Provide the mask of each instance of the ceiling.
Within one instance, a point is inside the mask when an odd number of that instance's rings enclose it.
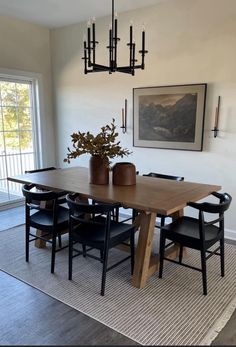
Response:
[[[87,20],[91,17],[102,17],[111,14],[111,0],[0,0],[0,15],[7,16],[27,21],[48,27],[53,28],[72,24]],[[115,9],[118,13],[131,10],[136,8],[140,8],[156,4],[167,0],[115,0]]]

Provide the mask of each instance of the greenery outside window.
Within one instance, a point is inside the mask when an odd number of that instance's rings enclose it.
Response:
[[[35,108],[35,88],[32,80],[8,78],[0,77],[0,205],[11,201],[15,201],[22,197],[21,190],[21,186],[15,183],[7,181],[7,177],[22,174],[27,170],[31,170],[37,167],[38,162],[37,147],[38,147],[37,138]]]

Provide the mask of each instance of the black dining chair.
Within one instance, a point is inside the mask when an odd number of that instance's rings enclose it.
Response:
[[[158,178],[163,179],[179,181],[183,181],[184,179],[184,177],[180,176],[176,176],[163,174],[151,172],[147,174],[143,174],[143,176]],[[156,228],[160,228],[165,225],[165,221],[167,217],[172,217],[165,215],[157,214],[157,217],[160,218],[161,222],[159,223],[161,224],[157,223],[155,225]]]
[[[101,295],[104,296],[105,292],[106,272],[130,258],[131,260],[131,274],[133,273],[134,263],[134,226],[122,222],[118,222],[111,219],[111,214],[116,205],[101,203],[92,204],[77,201],[77,194],[68,194],[66,197],[70,212],[69,241],[69,280],[72,280],[72,264],[73,258],[82,254],[85,258],[87,256],[100,261],[103,265],[102,272]],[[108,260],[109,250],[127,240],[130,239],[130,255],[108,268]],[[88,252],[93,249],[96,249],[100,251],[100,258]],[[81,244],[83,248],[82,252],[74,247],[76,243]],[[91,247],[84,252],[86,246]]]
[[[198,210],[199,216],[196,218],[185,216],[180,218],[169,224],[162,227],[160,235],[160,253],[159,278],[162,278],[164,259],[198,271],[202,272],[203,294],[207,296],[207,284],[206,261],[208,259],[213,255],[219,255],[221,263],[221,276],[223,277],[225,273],[224,262],[224,212],[229,208],[232,199],[230,195],[226,193],[221,194],[213,191],[212,195],[220,200],[217,204],[207,202],[199,203],[189,201],[188,206]],[[188,247],[200,251],[201,257],[201,268],[197,268],[184,263],[182,263],[183,251],[183,247]],[[179,244],[180,245],[179,260],[178,261],[165,257],[165,245],[166,239],[170,240]],[[219,241],[220,245],[214,250],[208,250]],[[208,216],[208,221],[206,218],[206,213],[210,214],[211,217]],[[218,214],[217,218],[212,216]],[[207,252],[209,256],[205,256]]]
[[[52,191],[37,191],[35,185],[31,184],[29,185],[25,185],[22,187],[22,191],[25,198],[25,215],[26,237],[25,241],[26,261],[27,263],[29,260],[29,246],[30,242],[40,239],[44,241],[52,244],[51,259],[51,273],[54,273],[55,261],[55,253],[69,246],[61,247],[61,240],[59,237],[59,247],[60,248],[56,249],[56,239],[59,234],[63,231],[68,228],[69,216],[69,212],[68,208],[61,206],[61,204],[57,193]],[[43,231],[43,235],[37,235],[31,232],[31,228],[39,229],[39,230]],[[46,205],[50,201],[50,206]]]
[[[60,190],[56,190],[58,191],[53,191],[56,193],[59,200],[58,201],[60,205],[62,204],[66,204],[63,206],[67,206],[66,203],[66,194],[68,194],[68,191]],[[39,169],[30,170],[26,170],[25,173],[26,174],[37,173],[41,172],[48,171],[56,170],[57,168],[53,166],[54,167],[47,167]],[[62,247],[61,236],[60,232],[58,235],[59,248],[60,247]],[[43,188],[36,186],[36,189],[40,191],[48,191],[48,189]],[[40,203],[38,202],[34,202],[35,204]],[[50,205],[50,203],[47,204]]]

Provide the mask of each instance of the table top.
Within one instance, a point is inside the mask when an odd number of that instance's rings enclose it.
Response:
[[[51,189],[57,189],[80,193],[86,197],[101,200],[107,202],[118,202],[127,207],[168,215],[180,210],[184,208],[189,201],[197,201],[208,196],[212,191],[218,191],[222,188],[217,185],[213,185],[183,181],[176,181],[136,175],[136,185],[130,186],[113,186],[111,176],[109,185],[94,185],[89,183],[89,176],[88,169],[83,167],[71,167],[73,168],[62,169],[26,174],[12,177],[8,177],[8,180],[19,183],[34,183],[41,187]]]

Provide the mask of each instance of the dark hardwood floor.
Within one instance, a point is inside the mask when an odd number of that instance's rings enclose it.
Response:
[[[34,288],[1,271],[0,272],[0,345],[97,345],[136,345],[138,344],[122,335],[93,319],[58,301]]]

